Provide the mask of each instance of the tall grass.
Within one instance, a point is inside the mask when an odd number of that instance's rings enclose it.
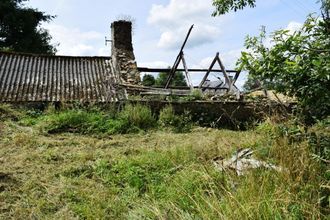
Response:
[[[201,128],[184,134],[175,134],[164,131],[153,132],[153,135],[114,135],[112,140],[95,138],[90,135],[81,134],[133,132],[129,129],[145,130],[152,129],[157,123],[149,108],[127,105],[121,112],[114,114],[105,111],[74,109],[62,111],[50,111],[42,116],[33,116],[38,120],[37,125],[42,127],[46,132],[69,132],[81,133],[67,136],[39,135],[29,138],[33,131],[16,130],[12,127],[6,138],[0,138],[0,155],[6,155],[5,159],[0,158],[0,173],[8,174],[9,178],[0,177],[0,201],[6,201],[1,203],[0,218],[8,219],[12,217],[18,219],[28,216],[43,219],[65,218],[96,219],[327,219],[329,215],[329,148],[329,122],[323,122],[311,128],[292,122],[279,124],[269,120],[253,130],[242,132]],[[213,157],[226,157],[241,147],[254,149],[256,158],[280,166],[282,171],[259,169],[251,170],[243,176],[237,176],[231,169],[221,173],[213,164]],[[158,122],[163,127],[177,125],[177,117],[170,106],[161,112]]]
[[[117,113],[110,112],[97,109],[72,109],[56,112],[50,112],[40,119],[40,128],[47,133],[55,133],[68,132],[84,134],[122,134],[136,132],[153,128],[156,124],[156,121],[149,108],[141,105],[126,105],[123,110]]]
[[[191,116],[188,111],[181,115],[177,115],[174,111],[173,107],[170,105],[164,108],[160,111],[158,123],[163,128],[168,128],[175,132],[180,133],[188,132],[191,131],[192,127],[192,121]]]
[[[14,109],[11,105],[7,104],[0,104],[0,121],[8,120],[12,120],[16,121],[20,119],[23,115],[21,111]]]
[[[177,133],[188,132],[192,129],[191,115],[187,112],[182,115],[176,115],[172,107],[170,106],[164,108],[160,113],[158,121],[149,107],[138,104],[134,105],[126,104],[121,111],[112,111],[102,110],[95,108],[90,109],[86,108],[76,108],[57,111],[54,109],[48,109],[42,114],[32,112],[27,114],[20,120],[20,124],[27,126],[37,125],[41,131],[51,134],[67,132],[85,134],[118,134],[135,133],[141,131],[145,131],[159,127],[162,128],[168,128]]]
[[[129,104],[130,105],[125,105],[124,109],[119,113],[119,119],[125,120],[126,121],[132,126],[141,129],[145,130],[156,127],[156,120],[154,116],[151,111],[151,109],[146,106],[138,104],[137,105],[133,105]]]

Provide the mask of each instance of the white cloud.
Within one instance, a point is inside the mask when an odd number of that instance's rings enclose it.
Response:
[[[223,53],[220,53],[220,58],[222,62],[227,70],[231,70],[235,69],[237,60],[239,59],[241,55],[241,51],[243,51],[243,48],[239,49],[237,49],[228,51]],[[215,56],[211,57],[207,57],[201,60],[198,64],[193,66],[193,68],[209,68]],[[219,69],[220,68],[218,64],[216,64],[215,68]]]
[[[103,48],[99,48],[97,54],[99,56],[110,56],[111,54],[110,48],[108,47],[101,47]]]
[[[140,63],[139,61],[138,66],[141,67],[156,68],[166,68],[170,66],[172,66],[168,63],[163,61],[154,61],[150,62],[142,62]]]
[[[286,28],[286,30],[289,30],[289,33],[292,34],[297,31],[301,29],[303,26],[303,24],[298,22],[292,21],[291,21]]]
[[[284,29],[289,31],[288,35],[293,35],[295,32],[300,30],[303,26],[303,24],[298,22],[292,21],[290,22],[289,23],[285,29],[284,27]],[[274,42],[270,36],[268,36],[265,40],[264,45],[268,48],[270,48],[274,46]]]
[[[157,27],[161,30],[162,34],[158,43],[158,47],[169,49],[177,49],[182,44],[190,25],[195,24],[195,27],[187,44],[187,48],[195,47],[204,44],[212,42],[219,37],[221,33],[219,25],[223,24],[223,17],[213,18],[211,15],[213,9],[212,5],[212,1],[208,0],[170,0],[169,5],[153,5],[150,11],[148,19],[148,23]]]
[[[89,56],[87,55],[93,56],[99,54],[99,55],[103,54],[105,50],[99,49],[94,47],[95,41],[103,41],[103,35],[100,33],[94,31],[84,32],[77,28],[71,29],[64,26],[51,24],[44,24],[44,28],[49,30],[50,34],[53,37],[52,42],[56,44],[59,43],[58,50],[57,54],[61,55],[84,56]],[[108,56],[111,53],[109,52]]]

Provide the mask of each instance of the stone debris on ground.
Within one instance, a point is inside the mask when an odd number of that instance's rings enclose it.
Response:
[[[218,170],[222,172],[229,169],[234,170],[237,174],[239,176],[244,175],[247,171],[251,169],[262,168],[271,169],[280,172],[282,171],[282,168],[266,162],[255,159],[252,156],[254,152],[250,149],[240,149],[229,159],[225,159],[218,157],[213,160],[215,166]]]

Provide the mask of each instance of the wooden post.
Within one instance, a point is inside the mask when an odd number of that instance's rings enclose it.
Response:
[[[191,91],[193,91],[194,87],[190,78],[188,69],[186,63],[184,56],[184,54],[182,51],[182,55],[181,57],[185,71],[186,78]]]

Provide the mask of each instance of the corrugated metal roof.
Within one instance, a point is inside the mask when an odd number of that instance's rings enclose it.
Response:
[[[0,52],[0,102],[48,101],[51,102],[61,101],[66,102],[74,101],[89,102],[106,102],[119,100],[125,98],[125,91],[121,90],[115,87],[120,82],[120,78],[116,72],[110,57],[80,57],[58,56],[48,56]]]

